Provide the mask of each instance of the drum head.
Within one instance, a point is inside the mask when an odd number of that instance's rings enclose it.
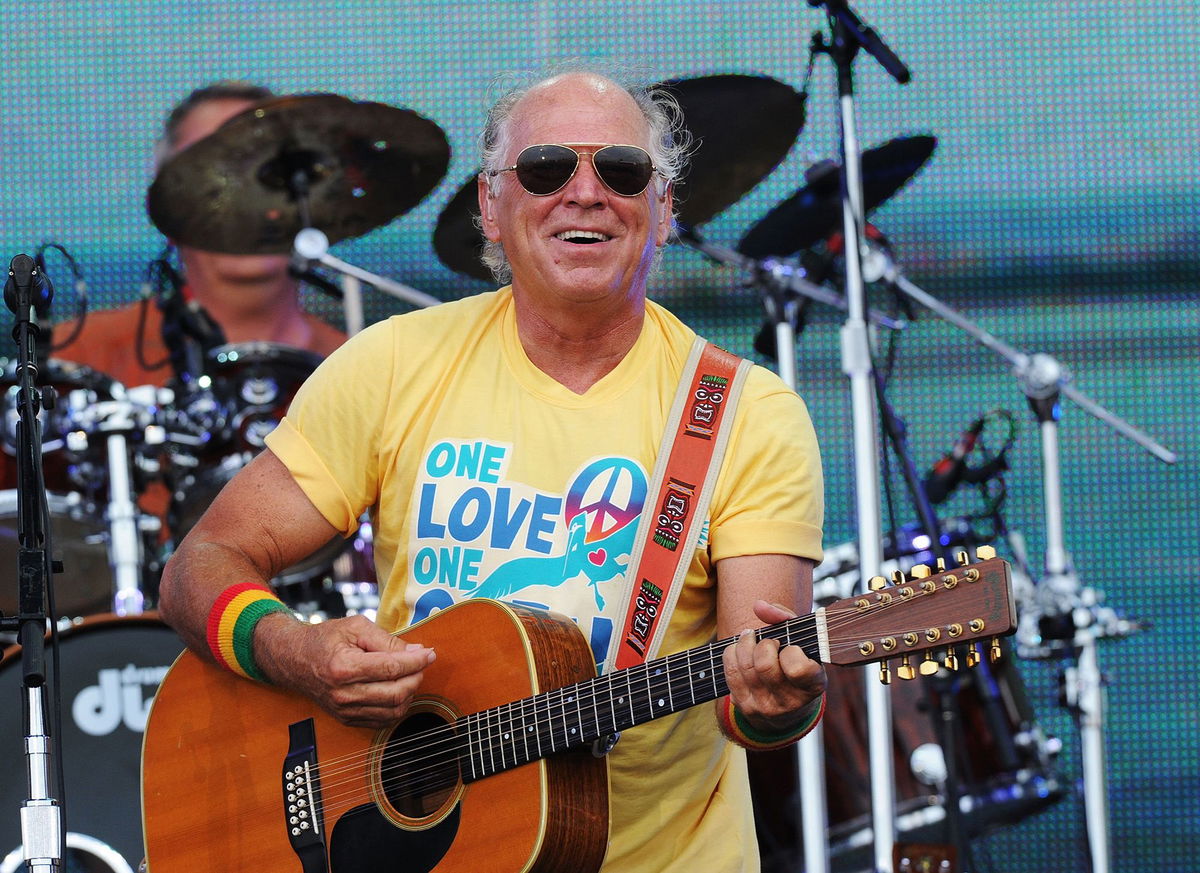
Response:
[[[152,615],[120,618],[106,615],[90,619],[60,635],[63,762],[66,792],[65,825],[68,848],[65,870],[123,873],[137,867],[144,855],[141,827],[140,794],[141,744],[150,704],[165,673],[184,647],[176,633]],[[11,647],[0,662],[0,747],[10,755],[6,778],[0,781],[0,806],[13,814],[0,816],[0,856],[20,860],[21,830],[17,811],[26,797],[26,782],[12,758],[23,748],[22,686],[20,648]],[[104,852],[107,847],[126,863],[125,869]],[[25,867],[22,862],[0,873]]]

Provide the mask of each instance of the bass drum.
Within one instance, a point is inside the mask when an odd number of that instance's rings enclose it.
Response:
[[[955,763],[964,831],[971,837],[1015,823],[1062,798],[1065,789],[1055,773],[1055,760],[1062,742],[1043,733],[1027,697],[1017,663],[1006,645],[1003,658],[992,664],[986,658],[974,668],[906,681],[891,673],[893,783],[897,804],[897,836],[904,842],[947,843],[946,812],[941,781],[950,762]],[[874,867],[870,816],[871,784],[864,677],[867,668],[827,665],[827,705],[823,726],[830,865],[835,873],[870,871]],[[801,858],[795,749],[749,755],[764,873],[794,869]],[[823,606],[860,591],[857,546],[851,542],[827,549],[814,574],[815,607]],[[884,543],[888,558],[879,573],[886,577],[919,563],[934,564],[933,556],[910,546],[922,539],[904,530],[908,546],[898,556]],[[980,544],[966,524],[951,523],[944,538],[953,548]],[[948,733],[938,731],[944,715],[953,716]],[[877,681],[878,668],[870,667],[870,681]]]
[[[94,616],[60,633],[61,696],[63,707],[62,742],[66,797],[65,822],[67,848],[64,869],[68,873],[133,873],[144,856],[140,802],[141,745],[150,704],[166,671],[185,647],[177,634],[149,612],[136,617]],[[0,807],[12,813],[0,816],[0,873],[25,871],[18,811],[25,798],[26,782],[10,756],[6,779],[0,781]],[[13,755],[23,748],[22,685],[20,647],[12,646],[0,658],[0,700],[5,701],[0,720],[0,747]]]

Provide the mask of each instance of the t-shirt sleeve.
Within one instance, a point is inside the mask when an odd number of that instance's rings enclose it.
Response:
[[[347,535],[357,530],[361,513],[375,502],[379,491],[379,466],[380,436],[388,413],[395,359],[393,332],[387,320],[365,329],[325,359],[297,393],[284,419],[266,439],[267,447],[282,461],[314,505],[330,523]]]
[[[803,400],[786,386],[775,374],[756,366],[750,373],[737,409],[733,430],[710,510],[710,555],[714,562],[723,558],[757,554],[789,554],[820,561],[822,554],[821,540],[824,510],[822,466],[815,431]]]

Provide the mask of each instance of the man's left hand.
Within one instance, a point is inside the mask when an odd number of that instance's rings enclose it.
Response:
[[[742,716],[756,729],[770,733],[786,732],[801,723],[806,716],[809,705],[820,697],[826,686],[825,671],[821,664],[809,658],[800,647],[793,645],[781,648],[779,641],[771,639],[756,641],[753,632],[748,630],[741,634],[736,642],[723,652],[724,668],[733,703]],[[780,605],[759,600],[754,603],[754,613],[764,624],[773,624],[795,617],[795,613]]]

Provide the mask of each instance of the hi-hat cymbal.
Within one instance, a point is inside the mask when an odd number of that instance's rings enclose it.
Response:
[[[307,226],[318,228],[333,242],[358,236],[389,222],[417,205],[441,180],[449,163],[450,146],[438,125],[410,110],[378,103],[353,101],[331,93],[283,97],[263,102],[230,119],[216,131],[164,162],[147,194],[147,210],[154,225],[170,239],[195,248],[233,254],[289,253],[295,233]]]
[[[786,200],[776,206],[743,237],[737,248],[740,253],[754,259],[788,256],[814,245],[842,226],[841,180],[842,166],[830,160],[816,165],[806,172],[807,184]],[[862,172],[864,207],[868,213],[888,200],[920,169],[936,148],[937,140],[931,134],[892,139],[862,154]]]
[[[673,95],[682,109],[683,125],[692,135],[694,144],[684,177],[676,181],[674,192],[675,207],[681,222],[693,227],[706,222],[740,199],[779,164],[795,141],[805,121],[805,96],[782,82],[763,76],[723,74],[672,80],[656,85]],[[473,219],[478,215],[474,174],[458,191],[440,215],[433,237],[434,249],[444,264],[454,271],[487,281],[491,272],[478,261],[483,241]]]

